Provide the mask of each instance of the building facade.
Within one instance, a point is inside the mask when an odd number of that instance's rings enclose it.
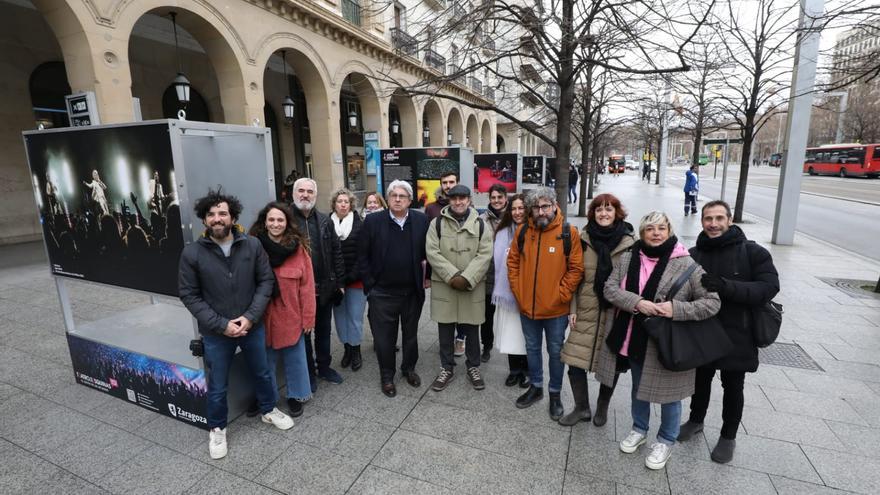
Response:
[[[176,117],[180,106],[171,82],[180,71],[191,81],[191,98],[185,109],[187,119],[271,127],[277,185],[292,172],[317,180],[320,197],[327,201],[331,190],[343,186],[359,191],[375,189],[375,177],[367,174],[364,162],[364,132],[377,131],[381,147],[463,144],[479,152],[496,152],[498,142],[495,115],[442,97],[447,94],[479,106],[491,101],[490,86],[469,80],[443,82],[435,95],[414,95],[399,88],[440,75],[447,64],[438,49],[418,45],[418,33],[408,33],[407,11],[429,8],[425,2],[379,4],[365,0],[0,0],[0,84],[4,86],[0,143],[6,151],[0,164],[0,245],[39,239],[40,230],[21,134],[25,130],[68,125],[63,96],[73,93],[94,92],[101,124]],[[294,117],[287,120],[282,105],[288,95],[294,103]],[[520,142],[505,147],[509,151],[521,148]]]

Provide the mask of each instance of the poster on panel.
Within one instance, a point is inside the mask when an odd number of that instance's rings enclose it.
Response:
[[[430,203],[436,201],[436,193],[440,188],[440,178],[445,173],[450,171],[460,175],[460,149],[456,147],[440,147],[436,148],[397,148],[381,150],[381,167],[382,189],[395,180],[406,180],[413,186],[415,196],[411,208],[421,208]]]
[[[167,123],[162,124],[99,128],[70,131],[26,134],[25,139],[33,186],[52,273],[58,275],[173,296],[177,296],[177,265],[183,242],[180,210],[176,194],[173,161]]]
[[[493,184],[501,184],[511,193],[517,192],[517,172],[519,157],[518,153],[489,153],[487,154],[474,154],[474,161],[476,168],[474,190],[479,193],[488,193]]]
[[[76,381],[80,384],[130,402],[139,406],[200,428],[207,429],[206,409],[207,389],[204,370],[199,370],[157,359],[138,353],[79,337],[73,334],[66,334]]]
[[[527,186],[537,186],[543,184],[545,157],[541,155],[534,155],[532,156],[523,156],[522,163],[523,184]]]

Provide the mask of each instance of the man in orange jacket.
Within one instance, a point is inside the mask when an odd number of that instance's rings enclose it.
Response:
[[[550,401],[549,410],[550,416],[555,422],[564,413],[560,397],[564,366],[559,357],[564,340],[570,302],[583,276],[583,257],[577,229],[564,222],[563,215],[559,212],[554,189],[539,186],[526,195],[526,205],[530,214],[529,221],[517,229],[507,259],[509,283],[519,307],[529,366],[530,388],[515,401],[518,408],[526,408],[543,398],[542,334],[546,335],[550,369],[549,390]]]

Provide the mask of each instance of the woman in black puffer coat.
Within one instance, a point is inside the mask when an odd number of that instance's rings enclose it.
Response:
[[[363,320],[366,303],[366,297],[363,290],[362,277],[357,270],[358,248],[358,238],[362,223],[360,216],[353,208],[356,198],[350,190],[343,188],[334,193],[331,198],[331,207],[333,211],[330,216],[340,242],[345,268],[345,277],[343,281],[345,292],[335,303],[333,310],[337,333],[340,340],[344,345],[344,354],[340,364],[345,369],[350,365],[354,372],[362,367],[361,344],[363,333]]]

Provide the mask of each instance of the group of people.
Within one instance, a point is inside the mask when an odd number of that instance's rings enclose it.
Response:
[[[780,288],[770,254],[733,225],[729,206],[720,200],[706,203],[702,210],[702,233],[690,251],[676,238],[670,218],[663,212],[648,212],[634,230],[618,197],[600,194],[588,206],[588,222],[581,232],[566,222],[551,188],[541,187],[510,196],[501,184],[492,185],[489,207],[481,214],[474,208],[471,191],[453,174],[443,175],[437,201],[421,212],[412,208],[413,188],[407,181],[392,181],[386,189],[387,209],[378,193],[367,195],[363,219],[352,207],[356,197],[344,188],[331,196],[331,216],[316,211],[317,186],[310,178],[299,179],[293,187],[293,204],[271,203],[264,208],[247,236],[233,227],[242,209],[236,198],[214,191],[196,203],[196,212],[207,228],[204,237],[184,249],[180,267],[180,297],[199,322],[209,369],[208,400],[209,451],[213,459],[226,454],[226,387],[229,364],[237,346],[241,347],[255,381],[256,401],[249,412],[284,430],[294,425],[289,416],[276,408],[274,361],[283,357],[290,416],[302,415],[302,405],[317,388],[317,377],[337,384],[344,378],[330,366],[331,313],[345,350],[340,365],[356,371],[361,365],[362,321],[366,306],[378,364],[382,394],[395,398],[398,335],[402,335],[399,371],[409,386],[419,387],[417,330],[428,287],[431,291],[431,317],[437,324],[441,367],[430,387],[440,393],[455,377],[456,356],[465,355],[466,379],[476,391],[486,387],[479,365],[489,360],[493,349],[508,356],[509,373],[504,385],[526,389],[515,401],[516,408],[528,408],[544,398],[544,343],[549,367],[549,418],[569,427],[585,420],[603,427],[620,374],[631,372],[631,431],[620,444],[620,451],[633,454],[646,442],[652,403],[661,405],[660,430],[644,461],[649,469],[663,469],[677,441],[686,441],[702,430],[715,370],[722,370],[724,427],[711,459],[721,463],[731,461],[743,406],[743,374],[757,370],[757,348],[751,335],[750,309],[768,302]],[[717,316],[734,345],[729,355],[698,369],[671,371],[661,364],[657,347],[644,328],[647,317],[700,321]],[[565,364],[575,405],[566,415],[561,398]],[[592,371],[601,385],[594,414],[590,407],[587,373]],[[681,426],[681,400],[691,396],[691,417]],[[686,280],[669,300],[667,294],[679,278]]]

